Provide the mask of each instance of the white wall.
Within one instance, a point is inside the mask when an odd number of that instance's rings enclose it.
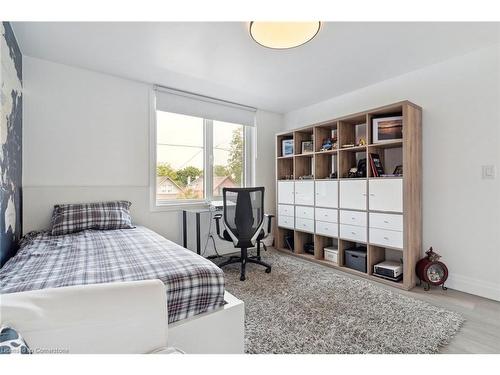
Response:
[[[149,227],[175,242],[181,242],[181,211],[151,212],[149,206],[149,95],[150,85],[25,56],[23,61],[24,101],[23,156],[24,232],[48,227],[53,204],[60,202],[79,202],[114,199],[126,199],[132,202],[132,214],[135,223]],[[263,111],[257,111],[257,138],[256,183],[267,187],[267,211],[274,212],[274,173],[272,169],[274,154],[274,141],[273,134],[282,128],[283,116]]]
[[[494,46],[434,65],[307,107],[285,114],[285,128],[288,129],[321,121],[407,99],[423,107],[423,242],[425,249],[431,246],[442,255],[451,272],[448,284],[452,288],[500,300],[500,176],[493,180],[481,180],[481,165],[495,165],[497,169],[500,164],[500,46]]]

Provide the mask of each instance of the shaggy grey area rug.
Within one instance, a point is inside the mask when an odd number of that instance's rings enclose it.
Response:
[[[226,290],[245,302],[246,353],[435,353],[453,337],[464,321],[461,315],[381,287],[372,282],[344,276],[330,268],[295,258],[271,250],[263,253],[263,260],[272,264],[272,273],[266,274],[263,267],[253,264],[247,264],[247,279],[243,283],[239,279],[239,264],[225,266]]]

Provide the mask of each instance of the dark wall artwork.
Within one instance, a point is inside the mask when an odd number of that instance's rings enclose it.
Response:
[[[0,155],[0,267],[15,254],[22,231],[22,55],[9,22],[2,22],[0,27],[1,35],[0,42],[1,64],[1,84]]]

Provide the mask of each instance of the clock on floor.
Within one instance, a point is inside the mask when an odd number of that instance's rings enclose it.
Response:
[[[420,284],[424,282],[424,290],[429,290],[431,285],[437,286],[441,285],[443,290],[447,289],[444,285],[448,277],[448,270],[445,264],[438,260],[442,257],[434,252],[431,246],[430,249],[426,252],[427,256],[419,261],[416,265],[416,274],[420,280]]]

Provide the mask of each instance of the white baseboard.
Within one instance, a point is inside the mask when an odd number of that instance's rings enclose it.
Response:
[[[471,294],[498,301],[500,301],[500,284],[497,284],[490,282],[480,280],[466,276],[454,274],[450,274],[448,279],[446,283],[446,286],[452,289],[457,290]]]

